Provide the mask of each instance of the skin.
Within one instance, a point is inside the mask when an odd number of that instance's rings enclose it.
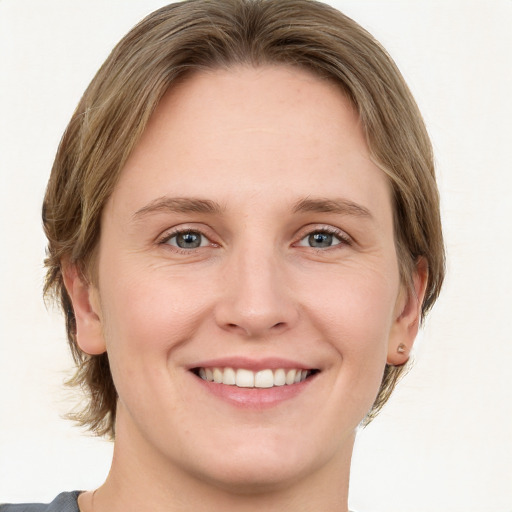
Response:
[[[420,267],[413,279],[415,289],[410,293],[401,286],[393,234],[391,193],[386,177],[371,160],[359,118],[353,106],[335,85],[296,68],[276,66],[258,68],[244,67],[198,73],[166,94],[123,170],[119,181],[104,210],[97,262],[97,282],[89,284],[70,266],[64,275],[75,309],[79,344],[87,354],[107,352],[119,397],[114,458],[106,483],[94,493],[83,493],[79,499],[81,510],[209,511],[213,510],[346,511],[350,462],[355,432],[376,397],[386,362],[404,364],[416,335],[427,272]],[[298,394],[271,407],[238,407],[211,394],[189,369],[199,362],[228,356],[249,358],[280,357],[320,370]],[[179,211],[168,206],[153,207],[165,197],[207,200],[218,204],[218,211]],[[200,233],[201,246],[195,249],[176,247],[178,230]],[[327,247],[311,247],[311,233],[327,233]],[[326,200],[343,204],[341,209],[326,208]]]

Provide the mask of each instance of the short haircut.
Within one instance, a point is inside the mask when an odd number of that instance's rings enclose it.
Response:
[[[358,110],[372,159],[387,176],[392,192],[395,242],[402,282],[410,288],[418,257],[428,263],[428,280],[422,310],[423,317],[438,297],[444,275],[444,249],[431,143],[418,108],[403,78],[392,59],[375,39],[355,22],[330,6],[310,0],[189,0],[161,8],[145,18],[118,43],[87,88],[62,138],[52,170],[43,205],[43,222],[48,241],[45,294],[58,299],[65,314],[68,340],[78,369],[69,384],[81,387],[88,396],[85,407],[69,416],[97,434],[114,436],[117,395],[110,371],[107,353],[92,356],[83,353],[76,343],[76,323],[71,301],[63,283],[63,264],[75,264],[86,280],[95,282],[94,257],[99,240],[101,213],[116,184],[125,163],[165,92],[180,80],[200,70],[225,69],[238,65],[259,66],[281,64],[306,69],[318,76],[336,82]],[[404,367],[387,365],[376,401],[365,419],[366,424],[377,414],[389,397]]]

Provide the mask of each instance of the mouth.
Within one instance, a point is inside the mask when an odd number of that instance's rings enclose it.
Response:
[[[275,387],[290,386],[301,383],[319,372],[319,370],[314,369],[292,368],[263,369],[257,371],[253,371],[244,368],[222,367],[199,367],[191,369],[194,374],[205,381],[218,384],[222,384],[242,388],[255,388],[266,389]]]

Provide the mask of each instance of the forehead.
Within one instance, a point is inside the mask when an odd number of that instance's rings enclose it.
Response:
[[[280,190],[282,202],[296,203],[297,198],[310,196],[349,196],[353,202],[368,202],[376,193],[389,193],[386,177],[371,161],[362,126],[355,108],[337,84],[320,78],[305,70],[287,66],[267,66],[259,68],[242,67],[194,73],[166,93],[151,118],[143,135],[123,169],[113,197],[121,195],[140,206],[164,195],[210,197],[220,203],[238,199],[246,202],[247,196],[265,198],[271,191]]]
[[[337,84],[330,80],[323,79],[305,69],[284,65],[259,67],[243,66],[226,69],[217,69],[195,73],[169,90],[160,103],[152,117],[145,133],[146,138],[161,132],[172,130],[183,133],[183,138],[193,134],[200,136],[203,143],[213,140],[217,145],[219,136],[225,136],[226,140],[249,133],[268,134],[269,141],[282,142],[283,138],[309,137],[312,142],[307,147],[312,150],[321,135],[325,144],[335,142],[337,147],[344,150],[357,146],[355,139],[364,139],[363,132],[356,109]],[[331,131],[332,137],[325,137],[327,126]],[[260,144],[264,141],[255,136],[251,138]],[[339,137],[341,129],[344,137]]]

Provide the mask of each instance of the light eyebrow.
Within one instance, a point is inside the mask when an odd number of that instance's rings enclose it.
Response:
[[[372,219],[374,219],[370,211],[366,207],[345,199],[337,199],[315,198],[306,197],[296,202],[293,207],[293,213],[300,213],[314,212],[321,213],[332,213],[344,215],[349,215]]]
[[[161,212],[186,213],[220,214],[224,210],[217,202],[205,199],[184,197],[173,197],[163,196],[152,201],[135,212],[133,216],[134,220],[138,220],[148,215]]]

